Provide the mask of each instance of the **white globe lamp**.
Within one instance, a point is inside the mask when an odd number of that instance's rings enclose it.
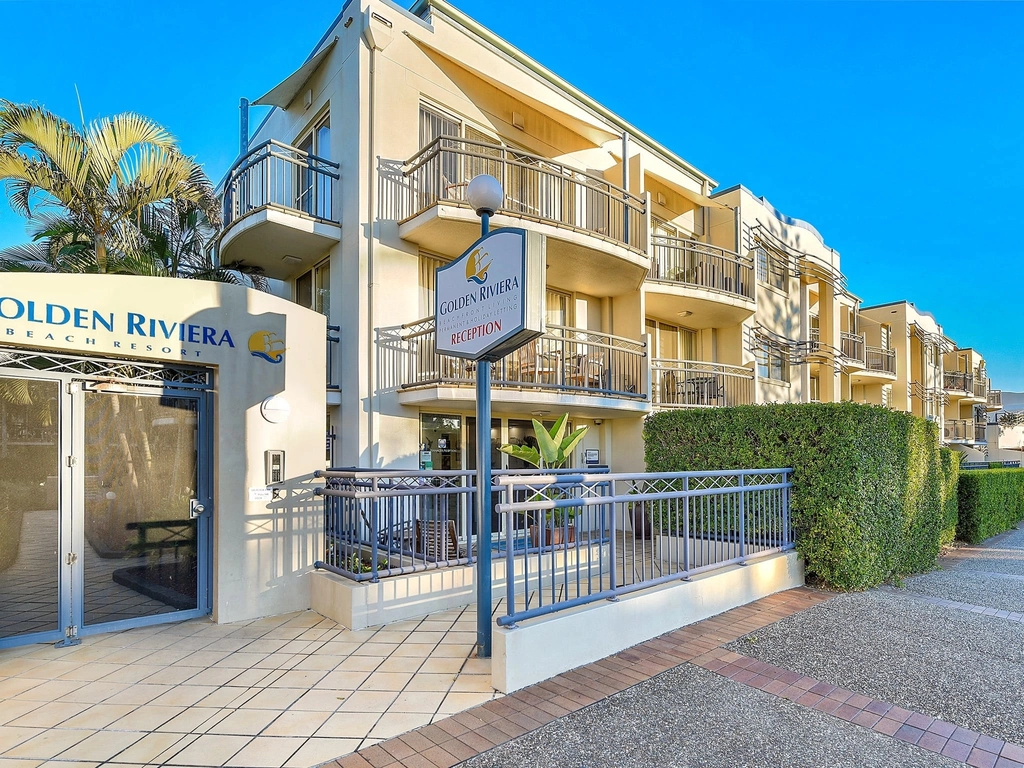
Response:
[[[474,177],[468,184],[466,193],[468,201],[478,215],[493,215],[495,211],[499,209],[503,200],[503,192],[500,182],[492,176],[484,174]]]

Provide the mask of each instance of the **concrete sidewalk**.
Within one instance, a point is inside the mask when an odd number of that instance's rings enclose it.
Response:
[[[804,589],[782,593],[659,638],[605,660],[366,749],[330,765],[345,768],[448,768],[459,763],[469,768],[555,766],[606,768],[651,765],[684,766],[852,766],[939,766],[1024,768],[1024,708],[1019,703],[1024,677],[1024,531],[1011,531],[980,546],[951,550],[935,572],[910,578],[902,587],[839,595]]]

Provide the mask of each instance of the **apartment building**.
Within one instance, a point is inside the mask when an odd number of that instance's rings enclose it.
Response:
[[[840,258],[811,224],[785,215],[741,185],[716,192],[714,179],[441,0],[421,0],[409,11],[385,0],[350,0],[304,63],[253,104],[274,107],[249,138],[224,183],[225,222],[218,246],[223,262],[244,261],[285,282],[291,300],[328,315],[328,460],[338,466],[475,469],[474,364],[434,354],[434,270],[463,252],[479,235],[479,220],[465,199],[469,179],[486,172],[501,181],[505,198],[490,227],[526,227],[545,236],[545,334],[492,367],[492,445],[494,466],[515,468],[515,460],[497,451],[498,445],[531,440],[531,419],[549,420],[567,411],[574,425],[591,427],[575,461],[586,455],[622,471],[643,469],[642,421],[654,409],[759,403],[855,400],[904,409],[941,420],[951,392],[943,384],[943,357],[956,354],[934,321],[912,309],[862,311],[840,268]],[[950,421],[968,422],[975,394],[960,390]],[[974,375],[981,361],[972,352],[961,364]]]
[[[336,465],[474,468],[474,366],[434,354],[433,270],[461,253],[479,234],[479,220],[464,199],[469,179],[486,172],[502,181],[505,197],[490,226],[524,226],[546,236],[546,332],[540,339],[494,365],[492,444],[529,440],[532,420],[569,412],[575,424],[591,426],[585,449],[620,469],[642,469],[641,419],[655,408],[704,407],[806,398],[810,385],[799,342],[810,340],[809,318],[821,316],[829,335],[851,327],[830,304],[853,300],[829,286],[841,282],[837,254],[820,244],[820,281],[808,288],[814,274],[754,261],[752,222],[743,222],[742,204],[769,210],[749,196],[710,196],[717,182],[442,1],[422,2],[409,11],[381,0],[352,1],[300,68],[254,103],[274,106],[225,181],[226,220],[219,244],[222,261],[244,260],[287,282],[292,300],[328,315],[333,337],[327,398]],[[788,220],[774,212],[764,230],[787,244]],[[829,372],[826,399],[840,399]],[[511,460],[495,451],[496,466]]]

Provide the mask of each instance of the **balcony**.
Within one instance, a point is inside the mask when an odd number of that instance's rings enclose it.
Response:
[[[983,369],[974,377],[973,394],[974,398],[982,401],[987,402],[990,384],[990,380],[985,374]]]
[[[959,371],[948,371],[943,373],[943,388],[947,392],[968,396],[973,395],[974,389],[974,376],[970,373]]]
[[[724,248],[680,238],[655,235],[651,242],[651,266],[646,285],[648,311],[663,316],[673,317],[679,312],[678,297],[687,299],[685,306],[693,318],[687,322],[694,328],[727,326],[741,322],[754,313],[755,306],[753,266],[752,261]]]
[[[647,348],[644,342],[571,327],[548,326],[546,333],[492,365],[492,401],[505,407],[532,410],[536,405],[573,406],[584,416],[588,410],[601,415],[603,410],[636,412],[649,410]],[[475,401],[475,373],[477,363],[436,353],[435,320],[431,317],[402,326],[378,329],[377,338],[381,389],[398,391],[400,403],[415,404],[438,401],[462,401],[467,407]]]
[[[856,362],[865,365],[865,341],[863,335],[846,332],[841,332],[841,345],[840,350],[843,357],[848,361]]]
[[[894,375],[896,374],[896,365],[895,350],[870,345],[865,347],[866,354],[865,361],[867,370]]]
[[[986,423],[972,420],[946,420],[944,424],[944,440],[949,443],[953,442],[966,443],[983,443],[987,442],[986,433]]]
[[[655,359],[652,363],[652,398],[655,407],[670,408],[703,407],[721,407],[754,403],[753,388],[753,372],[744,367],[698,361]]]
[[[647,253],[648,214],[646,201],[594,174],[587,173],[550,159],[486,142],[443,136],[435,139],[407,161],[382,160],[380,166],[380,218],[398,222],[398,236],[431,251],[451,255],[460,253],[479,237],[479,219],[466,200],[468,181],[480,174],[490,174],[501,182],[505,199],[491,220],[491,227],[523,226],[526,221],[547,237],[548,282],[594,295],[611,296],[633,291],[641,284],[649,268]]]
[[[272,140],[259,145],[237,161],[229,172],[224,191],[224,222],[219,241],[219,256],[222,264],[239,262],[261,268],[269,278],[288,279],[311,268],[340,240],[341,232],[333,211],[334,186],[339,177],[337,164]]]
[[[1002,394],[1001,390],[989,389],[987,396],[986,408],[990,411],[997,411],[1002,409]]]

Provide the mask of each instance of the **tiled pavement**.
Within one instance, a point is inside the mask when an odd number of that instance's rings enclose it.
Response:
[[[827,593],[804,588],[781,593],[663,636],[613,656],[392,739],[386,740],[331,763],[329,768],[447,768],[601,700],[681,664],[691,663],[740,683],[935,753],[980,768],[1024,768],[1024,746],[1008,743],[911,710],[903,709],[730,651],[720,646],[832,597]]]
[[[87,637],[79,647],[64,650],[42,645],[0,651],[0,768],[47,766],[239,766],[248,767],[311,766],[473,707],[498,695],[490,687],[490,661],[469,658],[475,641],[475,611],[462,609],[355,633],[309,611],[250,622],[222,625],[200,620]]]

